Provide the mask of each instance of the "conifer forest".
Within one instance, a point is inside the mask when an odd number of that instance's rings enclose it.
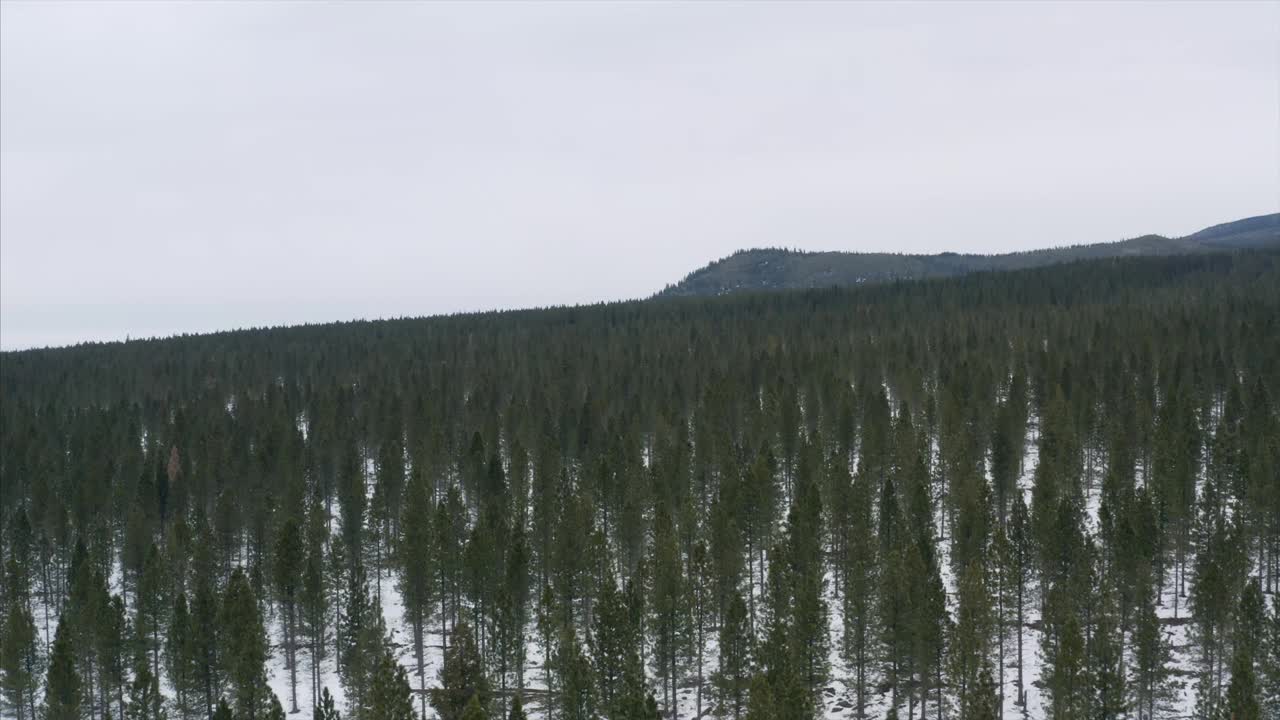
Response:
[[[666,298],[588,306],[253,330],[3,353],[0,368],[0,714],[13,720],[270,720],[294,716],[330,720],[700,720],[1280,719],[1280,253],[1275,250],[1084,261],[1033,269],[835,289]]]

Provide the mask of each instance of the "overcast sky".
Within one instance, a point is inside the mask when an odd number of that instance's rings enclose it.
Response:
[[[729,2],[509,4],[230,2],[3,2],[0,6],[0,345],[9,348],[264,325],[599,301],[646,296],[708,261],[748,246],[877,251],[1000,251],[1117,239],[1153,232],[1179,236],[1222,221],[1280,210],[1280,3],[733,4]]]

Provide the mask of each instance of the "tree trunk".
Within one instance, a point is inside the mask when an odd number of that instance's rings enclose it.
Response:
[[[999,684],[997,718],[1003,720],[1003,716],[1005,681],[1005,614],[1003,586],[1004,574],[1001,570],[998,575],[997,590],[998,607],[997,612],[997,619],[998,661],[999,666],[998,679]]]
[[[296,685],[296,648],[294,608],[294,604],[291,599],[287,606],[287,644],[288,662],[290,673],[291,713],[298,713]]]
[[[313,709],[318,706],[319,702],[317,695],[317,669],[316,636],[313,630],[308,636],[308,648],[310,660],[310,686]]]
[[[746,541],[746,602],[748,606],[749,623],[751,630],[751,637],[755,638],[755,551],[751,544],[751,537],[749,532]],[[45,611],[45,625],[49,624],[49,612]],[[49,630],[45,629],[45,638],[49,634]]]
[[[1024,619],[1024,582],[1020,577],[1018,583],[1017,632],[1017,651],[1018,655],[1017,668],[1017,680],[1018,704],[1022,706],[1024,717],[1026,712],[1024,689],[1024,681],[1023,668],[1024,664],[1023,641]]]
[[[424,657],[424,619],[421,612],[415,612],[415,618],[413,624],[414,631],[415,651],[417,670],[421,692],[421,701],[423,718],[426,714],[426,695]]]
[[[206,720],[212,720],[214,711],[213,700],[212,680],[206,667],[204,682],[205,694],[206,716]]]
[[[696,706],[697,714],[696,716],[697,720],[701,720],[703,712],[702,696],[703,686],[703,649],[705,640],[704,636],[704,632],[700,608],[699,613],[698,625],[697,671]]]

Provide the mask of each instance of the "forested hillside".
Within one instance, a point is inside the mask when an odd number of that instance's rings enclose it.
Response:
[[[1280,251],[1091,260],[1037,269],[846,289],[656,300],[585,307],[248,331],[0,354],[0,706],[6,719],[269,719],[296,711],[325,720],[656,719],[963,718],[1280,718]]]
[[[1024,269],[1087,259],[1207,252],[1249,248],[1280,248],[1280,212],[1219,224],[1182,238],[1148,235],[1116,242],[1088,244],[991,255],[947,252],[934,255],[838,251],[816,252],[772,248],[743,250],[698,269],[659,293],[666,296],[710,296],[749,291],[843,287],[898,280],[956,276],[973,272]]]

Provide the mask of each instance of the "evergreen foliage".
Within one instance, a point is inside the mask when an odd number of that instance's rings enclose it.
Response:
[[[315,706],[313,713],[313,720],[341,720],[341,715],[327,687],[322,689],[321,693],[320,700]]]
[[[459,720],[473,700],[482,713],[486,713],[491,697],[490,684],[485,674],[480,653],[469,625],[463,621],[453,628],[453,642],[446,654],[439,680],[440,687],[431,691],[431,705],[442,720]]]
[[[71,639],[70,624],[66,616],[59,619],[57,634],[51,652],[44,693],[44,720],[79,720],[82,701],[82,690],[81,679],[76,668]]]
[[[25,600],[14,598],[7,603],[8,607],[0,633],[0,688],[6,709],[18,720],[36,720],[36,692],[42,672],[43,655],[38,641],[35,621]]]
[[[167,714],[164,708],[163,698],[160,692],[159,679],[151,673],[148,659],[144,656],[139,656],[134,664],[133,679],[129,689],[128,700],[122,717],[126,720],[166,720]]]
[[[1280,252],[1258,252],[1112,260],[851,289],[759,294],[249,331],[3,354],[0,370],[0,693],[5,718],[277,718],[285,709],[267,688],[268,668],[290,689],[286,707],[337,720],[325,683],[341,681],[350,718],[441,717],[524,716],[526,699],[546,720],[651,720],[694,712],[733,720],[818,717],[840,703],[850,717],[985,718],[1040,706],[1050,718],[1157,720],[1194,701],[1198,717],[1272,717],[1280,713],[1280,406]],[[405,613],[390,626],[382,605],[397,592]]]
[[[415,716],[407,674],[403,668],[389,652],[384,654],[373,674],[366,717],[370,720],[414,720]]]
[[[230,693],[235,714],[238,719],[254,720],[265,715],[274,696],[267,686],[265,663],[269,656],[269,649],[259,604],[248,577],[241,569],[237,568],[229,579],[220,615],[220,623],[223,629],[223,649],[219,655]]]

